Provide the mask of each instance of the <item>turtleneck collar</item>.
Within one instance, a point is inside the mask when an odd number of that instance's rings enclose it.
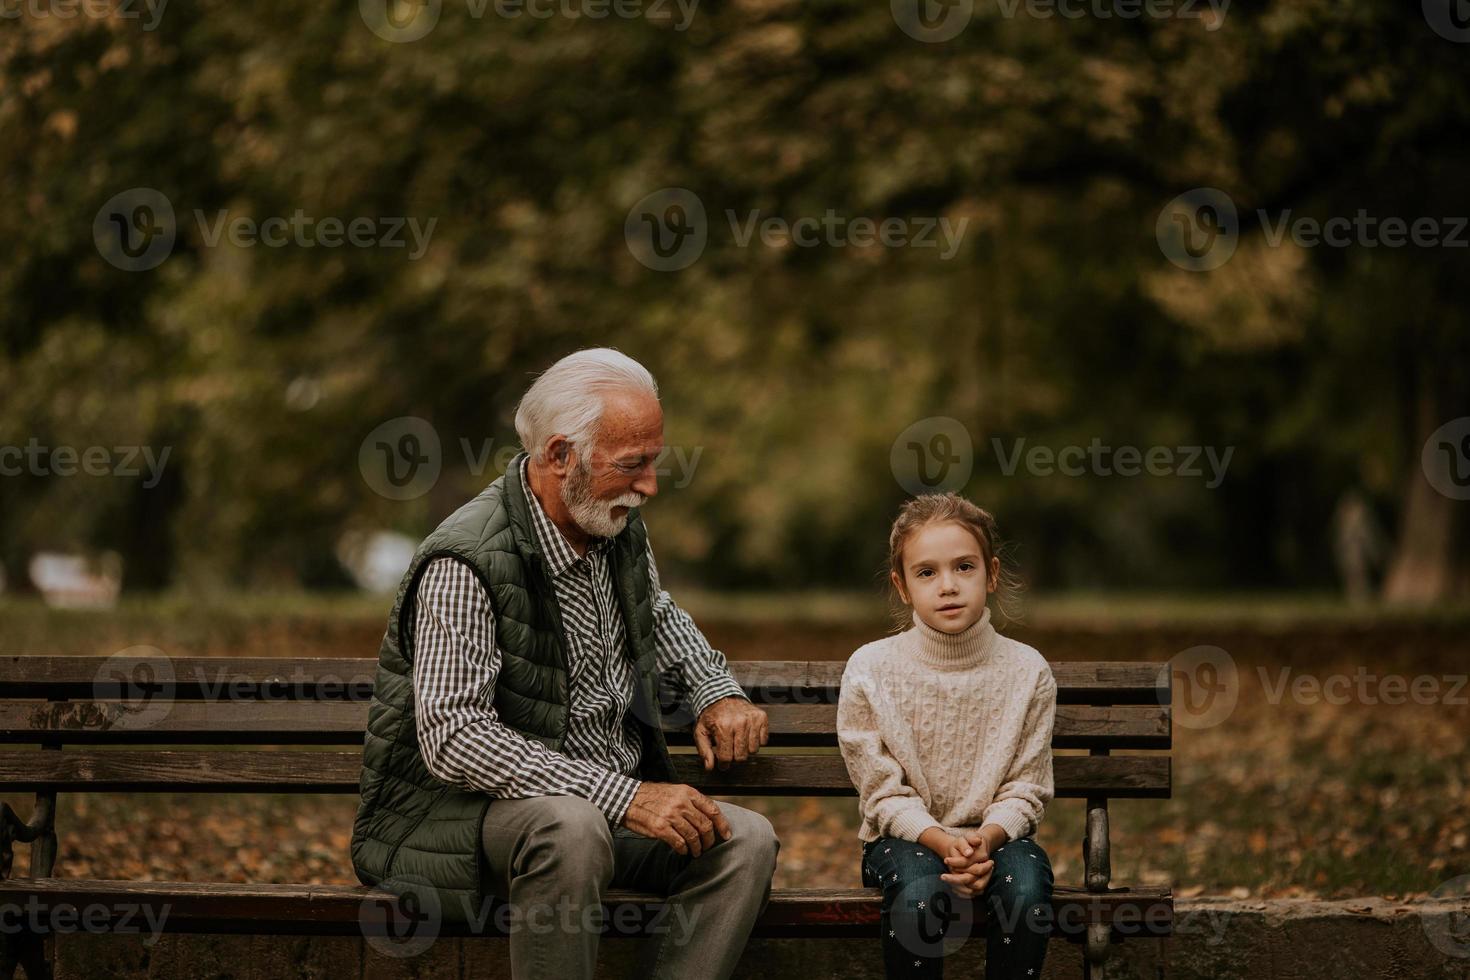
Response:
[[[989,660],[997,634],[992,624],[988,606],[977,621],[959,633],[949,633],[931,627],[921,619],[915,610],[912,615],[913,627],[911,631],[917,659],[930,666],[940,669],[957,669],[977,666]]]

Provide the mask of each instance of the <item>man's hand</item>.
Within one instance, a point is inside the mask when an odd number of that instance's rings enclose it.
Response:
[[[640,784],[622,820],[622,825],[639,834],[666,842],[679,854],[691,854],[696,858],[716,843],[716,833],[719,840],[729,840],[733,830],[716,803],[687,784],[645,782]]]
[[[973,831],[962,837],[954,837],[949,853],[943,858],[950,872],[940,875],[941,879],[949,883],[957,895],[966,898],[976,897],[984,893],[994,869],[994,863],[986,836],[979,831]]]
[[[708,705],[696,720],[694,728],[695,743],[706,771],[713,769],[717,761],[721,770],[727,770],[733,761],[744,762],[769,740],[768,714],[744,698],[729,695]]]

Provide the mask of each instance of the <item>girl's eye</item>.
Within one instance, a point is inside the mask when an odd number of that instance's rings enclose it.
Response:
[[[963,562],[959,567],[963,570],[968,570],[974,567],[972,563],[967,562]]]

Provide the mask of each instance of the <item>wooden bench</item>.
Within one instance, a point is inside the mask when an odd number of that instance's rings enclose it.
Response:
[[[58,795],[77,792],[357,793],[362,740],[376,662],[370,659],[111,658],[0,657],[0,757],[0,785],[8,792],[36,793],[29,821],[4,806],[0,823],[0,909],[16,916],[27,906],[87,909],[91,928],[113,928],[126,909],[167,908],[166,932],[341,935],[363,934],[362,910],[383,895],[356,885],[192,883],[78,879],[58,876]],[[1053,902],[1057,935],[1085,944],[1085,976],[1101,978],[1109,944],[1134,935],[1165,936],[1172,932],[1173,904],[1169,888],[1111,886],[1108,799],[1168,797],[1171,785],[1169,681],[1158,663],[1053,663],[1059,700],[1054,736],[1056,796],[1085,800],[1084,882],[1056,887]],[[688,732],[670,728],[669,739],[682,780],[709,794],[723,796],[855,796],[836,745],[835,721],[841,662],[731,662],[737,681],[770,715],[770,743],[753,760],[724,772],[704,773]],[[777,888],[753,935],[761,937],[877,937],[880,904],[877,888]],[[14,976],[18,963],[30,980],[51,977],[45,934],[5,929],[2,977]],[[638,934],[658,910],[659,896],[614,891],[606,904],[638,915]],[[28,876],[11,875],[14,841],[30,843]],[[388,901],[386,931],[414,918]],[[983,902],[968,908],[975,924],[983,921]],[[475,935],[499,935],[491,918]],[[445,928],[443,935],[469,935],[467,928]],[[349,855],[341,854],[343,872],[350,874]]]

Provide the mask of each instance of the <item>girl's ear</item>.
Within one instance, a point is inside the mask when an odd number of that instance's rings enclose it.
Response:
[[[903,580],[898,573],[890,571],[890,578],[902,601],[906,605],[912,605],[905,589]]]
[[[993,556],[990,560],[990,564],[989,573],[987,577],[987,594],[992,594],[997,590],[1000,573],[1000,560],[998,556]]]

